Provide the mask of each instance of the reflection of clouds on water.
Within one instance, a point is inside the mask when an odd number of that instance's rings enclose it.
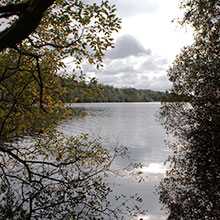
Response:
[[[141,217],[145,220],[164,220],[165,216],[164,212],[160,210],[161,206],[160,206],[158,197],[155,193],[155,187],[164,176],[166,169],[163,163],[167,158],[170,152],[165,146],[164,142],[165,134],[164,130],[161,125],[155,121],[155,113],[159,110],[160,104],[158,103],[94,103],[84,104],[73,104],[77,107],[83,107],[86,113],[84,118],[74,118],[63,123],[61,130],[72,135],[76,134],[77,135],[83,132],[88,134],[93,137],[102,136],[102,144],[110,149],[116,146],[118,147],[122,145],[128,147],[130,158],[118,158],[114,161],[113,168],[125,168],[129,163],[133,162],[142,163],[143,167],[139,171],[143,172],[143,176],[147,176],[146,181],[140,183],[129,175],[122,178],[118,177],[116,178],[112,177],[111,182],[113,186],[114,195],[126,194],[132,195],[136,193],[143,198],[142,208],[148,210],[148,215]],[[131,219],[134,220],[139,220],[141,218]]]
[[[167,170],[166,166],[162,163],[151,163],[147,166],[143,166],[139,168],[132,169],[128,171],[126,171],[127,175],[122,178],[125,179],[133,179],[135,175],[136,174],[140,174],[138,175],[142,177],[146,180],[149,185],[149,182],[158,182],[164,177]],[[114,164],[114,167],[120,167],[118,166],[122,164]]]
[[[137,217],[137,220],[141,220],[139,219],[146,220],[165,220],[166,218],[167,217],[160,215],[162,216],[156,215],[147,215],[145,216],[141,215]]]
[[[150,163],[149,165],[145,167],[145,166],[140,169],[143,173],[156,174],[165,174],[166,170],[166,168],[163,163]]]

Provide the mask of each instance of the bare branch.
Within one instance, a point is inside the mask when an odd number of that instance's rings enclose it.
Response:
[[[18,156],[13,153],[13,152],[2,147],[0,147],[0,151],[1,151],[8,154],[9,155],[13,158],[18,161],[22,164],[23,164],[26,169],[28,173],[29,182],[32,182],[32,173],[27,163],[25,163],[27,162],[23,160]]]

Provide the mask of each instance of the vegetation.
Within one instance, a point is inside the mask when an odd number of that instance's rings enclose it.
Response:
[[[30,130],[32,123],[28,118],[34,118],[45,114],[56,113],[64,109],[61,99],[66,88],[61,88],[57,73],[65,77],[65,71],[64,58],[71,56],[77,69],[73,72],[73,78],[77,78],[76,70],[80,69],[80,65],[83,60],[100,67],[104,53],[108,48],[113,46],[111,35],[113,31],[117,31],[120,26],[120,19],[114,14],[115,10],[115,6],[109,6],[108,2],[104,2],[99,6],[95,4],[91,5],[83,3],[82,1],[67,0],[56,1],[46,0],[44,4],[39,4],[40,1],[35,0],[23,1],[6,1],[2,0],[0,9],[1,19],[8,19],[8,26],[0,32],[0,37],[4,38],[7,37],[8,47],[2,50],[0,60],[1,64],[0,77],[1,100],[0,123],[1,127],[0,132],[0,138],[4,140],[9,137],[18,136]],[[35,10],[44,10],[36,18],[41,15],[42,17],[39,24],[35,30],[30,33],[26,28],[26,17],[28,14],[32,18],[29,25],[35,25],[31,23],[35,18]],[[24,37],[18,42],[14,42],[10,37],[15,30],[17,35],[21,34]],[[81,82],[84,78],[79,76]]]
[[[93,80],[92,78],[92,83],[83,83],[82,89],[77,91],[73,88],[73,91],[71,88],[73,87],[69,86],[68,87],[69,81],[70,79],[67,81],[64,80],[64,84],[67,88],[66,92],[63,97],[65,101],[70,103],[71,102],[149,102],[160,101],[164,99],[165,99],[164,94],[164,92],[155,91],[149,90],[130,88],[114,88],[113,86],[105,85],[98,85],[94,78]]]
[[[108,181],[108,177],[114,175],[124,175],[121,171],[112,169],[111,165],[116,158],[126,156],[127,152],[126,148],[117,147],[110,151],[104,148],[99,139],[93,140],[89,140],[87,134],[80,137],[66,137],[61,134],[57,133],[56,134],[42,135],[35,139],[30,144],[26,139],[26,143],[15,142],[7,145],[8,149],[1,153],[1,193],[0,214],[2,219],[75,219],[120,219],[129,214],[132,216],[143,212],[136,206],[130,206],[130,201],[138,203],[142,200],[137,196],[127,198],[123,195],[117,195],[116,201],[108,202],[108,196],[112,191],[111,186]],[[140,165],[135,165],[126,169],[133,169]],[[14,150],[9,152],[9,148]]]
[[[162,98],[164,94],[163,92],[154,91],[150,90],[138,89],[140,90],[133,88],[114,88],[113,86],[109,86],[105,85],[107,86],[102,86],[103,90],[103,96],[101,97],[101,101],[106,102],[144,102],[161,101]]]
[[[173,155],[169,160],[170,166],[166,176],[162,181],[158,189],[160,196],[160,200],[167,209],[169,220],[184,219],[203,219],[216,220],[220,218],[220,141],[220,106],[219,102],[220,86],[220,22],[219,18],[220,14],[220,6],[218,0],[188,0],[182,2],[181,7],[185,10],[185,14],[181,24],[190,23],[195,29],[194,42],[191,46],[185,47],[177,57],[168,73],[170,80],[173,84],[171,92],[177,96],[184,97],[187,102],[180,102],[164,103],[160,113],[167,132],[175,137],[175,141],[170,146],[173,151]]]
[[[80,71],[80,65],[84,60],[99,68],[102,63],[103,54],[109,47],[113,47],[112,33],[120,28],[120,20],[115,14],[115,6],[111,6],[108,1],[103,1],[100,5],[85,3],[79,0],[0,0],[0,20],[5,23],[0,31],[0,159],[0,215],[2,220],[65,219],[120,219],[125,215],[134,216],[139,206],[128,206],[129,198],[122,197],[123,201],[116,207],[112,207],[107,197],[111,191],[111,187],[108,183],[108,173],[113,172],[110,166],[115,157],[126,155],[122,149],[116,148],[110,151],[103,147],[98,140],[90,141],[87,136],[77,137],[66,137],[56,132],[49,119],[66,117],[70,112],[65,107],[63,98],[68,88],[61,86],[66,77],[64,59],[71,56],[76,69],[72,73],[71,89],[78,93],[85,83],[85,77],[76,73]],[[90,86],[96,85],[95,80],[91,80]],[[138,202],[140,198],[132,198]]]

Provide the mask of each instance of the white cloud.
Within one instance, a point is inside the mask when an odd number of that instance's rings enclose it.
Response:
[[[133,87],[139,89],[148,89],[164,91],[170,87],[170,84],[166,76],[166,70],[168,67],[168,63],[166,58],[155,54],[148,48],[147,49],[131,35],[122,36],[116,41],[115,48],[108,52],[104,61],[104,67],[99,70],[97,70],[92,66],[87,63],[83,65],[84,72],[92,76],[96,76],[100,83],[112,85],[116,87]]]
[[[96,70],[94,66],[87,63],[83,65],[84,72],[93,77],[97,77],[98,81],[103,84],[109,84],[119,88],[126,87],[133,87],[139,89],[147,89],[163,91],[170,88],[170,84],[166,76],[166,70],[168,67],[168,63],[166,58],[155,54],[148,48],[147,49],[131,35],[122,36],[116,41],[115,48],[108,52],[104,60],[104,67],[98,70]]]
[[[83,66],[84,72],[89,74],[91,76],[96,76],[101,83],[113,85],[117,87],[134,87],[138,89],[150,89],[163,91],[170,88],[171,84],[168,80],[166,71],[180,51],[180,48],[192,42],[192,32],[185,33],[185,31],[176,30],[176,25],[171,23],[171,20],[182,15],[178,7],[178,2],[175,0],[140,0],[136,1],[132,0],[110,0],[110,4],[116,4],[117,11],[117,15],[122,18],[122,28],[119,33],[113,35],[116,40],[114,49],[107,51],[104,60],[104,67],[97,71],[94,67],[87,64]],[[88,3],[98,2],[102,0],[84,0]]]
[[[121,58],[125,58],[131,56],[138,56],[149,55],[151,54],[151,50],[149,49],[145,49],[141,43],[137,41],[138,40],[131,35],[123,35],[117,39],[115,44],[115,48],[109,50],[106,54],[106,58],[113,59]]]
[[[148,72],[153,72],[157,73],[161,71],[162,69],[163,71],[167,66],[167,60],[165,58],[161,57],[154,56],[153,58],[152,56],[148,58],[144,61],[145,62],[141,64],[140,70]],[[165,65],[165,68],[164,67]]]
[[[159,6],[155,0],[137,0],[139,1],[131,0],[110,0],[110,5],[116,5],[117,10],[117,14],[121,17],[129,17],[134,16],[141,13],[146,13],[146,12],[150,13],[156,11],[159,7]],[[84,3],[91,4],[95,3],[100,4],[101,2],[101,0],[84,0]]]

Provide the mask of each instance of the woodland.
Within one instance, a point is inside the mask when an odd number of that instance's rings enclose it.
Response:
[[[79,86],[79,84],[77,85],[82,89],[77,91],[76,92],[75,87],[71,87],[72,83],[71,84],[72,79],[62,79],[63,81],[63,85],[66,89],[66,91],[63,96],[63,101],[67,103],[82,102],[82,103],[87,102],[159,102],[163,100],[171,99],[168,94],[164,93],[166,92],[154,91],[145,89],[125,88],[116,88],[113,86],[107,85],[103,85],[95,83],[91,84],[92,83],[84,83],[83,85]]]
[[[126,147],[115,146],[110,150],[104,147],[99,138],[92,140],[86,135],[68,137],[57,131],[56,127],[62,119],[72,116],[72,112],[64,103],[69,102],[110,101],[160,101],[163,97],[163,93],[128,88],[120,89],[109,86],[100,87],[96,79],[88,80],[81,69],[81,63],[87,62],[99,69],[102,65],[103,57],[107,49],[114,47],[113,33],[120,30],[121,20],[116,14],[116,7],[107,1],[103,1],[99,4],[78,0],[0,0],[0,19],[4,24],[0,32],[0,198],[0,215],[2,220],[35,220],[52,219],[89,220],[133,218],[138,215],[147,213],[138,206],[142,200],[138,195],[131,196],[117,195],[113,203],[108,199],[113,190],[108,180],[110,175],[125,175],[125,171],[142,182],[141,173],[131,171],[141,167],[141,164],[131,164],[123,170],[116,170],[111,166],[115,159],[128,156]],[[220,220],[220,106],[219,102],[220,86],[220,0],[180,0],[180,6],[185,14],[178,21],[180,25],[191,25],[194,29],[194,44],[183,48],[168,71],[168,75],[173,87],[165,94],[173,98],[162,103],[159,117],[168,134],[175,138],[167,143],[174,153],[168,160],[168,169],[157,190],[162,204],[167,211],[169,220]],[[75,67],[71,77],[66,75],[64,58],[71,57]]]
[[[220,219],[220,104],[219,100],[220,88],[220,4],[219,0],[187,0],[181,2],[181,6],[185,13],[182,19],[179,20],[180,25],[189,25],[193,27],[194,31],[194,44],[183,48],[180,54],[178,54],[173,64],[168,71],[168,77],[172,84],[171,93],[174,101],[181,97],[180,101],[167,102],[163,103],[160,112],[160,118],[168,134],[172,136],[172,141],[167,143],[174,154],[167,160],[168,168],[165,178],[161,182],[158,191],[160,197],[160,201],[167,210],[168,220],[174,220],[178,219],[187,220],[216,220]]]

